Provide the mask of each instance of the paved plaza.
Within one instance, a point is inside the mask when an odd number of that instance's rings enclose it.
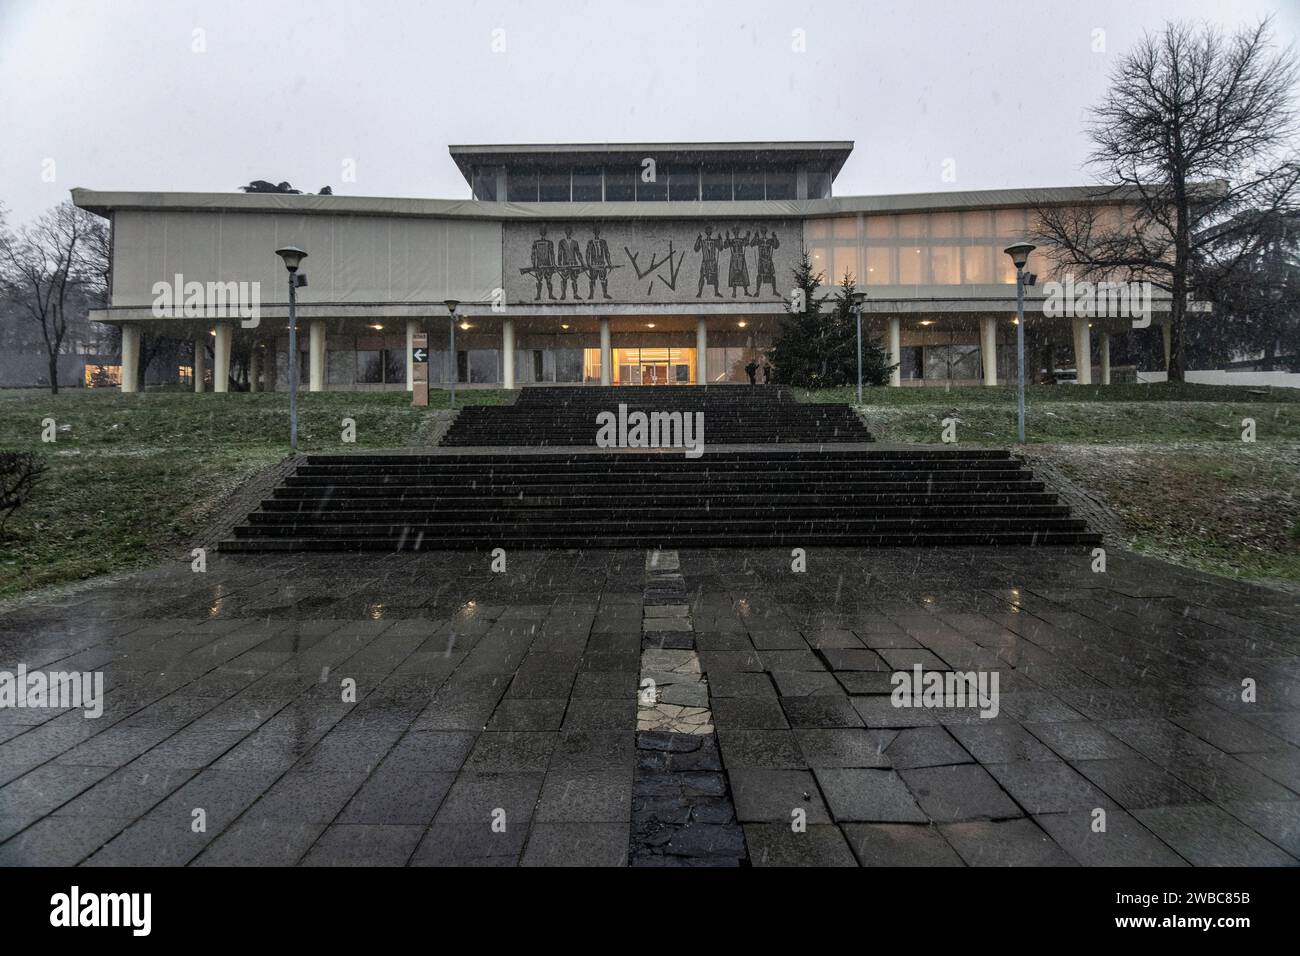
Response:
[[[103,672],[104,715],[91,720],[79,709],[0,709],[0,865],[1139,865],[1295,865],[1300,854],[1300,655],[1295,596],[1203,575],[1112,550],[1101,574],[1086,549],[808,549],[806,571],[794,572],[790,550],[511,551],[501,573],[486,554],[209,556],[205,573],[179,562],[0,615],[0,670]],[[921,670],[998,673],[998,716],[986,719],[972,706],[894,707],[892,673]],[[666,675],[662,696],[646,700],[646,674]]]

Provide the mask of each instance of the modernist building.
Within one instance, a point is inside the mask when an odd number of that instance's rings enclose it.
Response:
[[[683,384],[743,382],[745,364],[771,346],[801,246],[825,275],[827,292],[848,271],[868,294],[865,317],[899,364],[893,384],[997,382],[1014,370],[1015,271],[1003,248],[1031,233],[1036,204],[1118,204],[1087,187],[847,197],[834,195],[835,179],[852,149],[852,142],[792,142],[529,146],[454,146],[449,149],[473,197],[450,200],[271,194],[72,191],[75,204],[111,219],[113,239],[110,306],[92,317],[122,327],[124,388],[132,388],[142,329],[195,340],[195,386],[227,390],[233,354],[253,388],[287,388],[287,281],[276,248],[292,244],[309,252],[298,306],[300,379],[312,390],[408,388],[411,336],[422,329],[431,335],[430,381],[512,388],[536,383]],[[1092,343],[1099,342],[1099,380],[1109,382],[1108,335],[1131,327],[1128,320],[1061,319],[1052,328],[1076,353],[1080,381],[1092,380]],[[234,295],[241,282],[260,290],[256,325],[213,302],[213,288]],[[201,309],[158,314],[159,288],[194,285],[208,292]],[[1029,293],[1028,311],[1040,315],[1052,264],[1040,251],[1029,264],[1040,280]],[[446,299],[459,299],[453,354]]]

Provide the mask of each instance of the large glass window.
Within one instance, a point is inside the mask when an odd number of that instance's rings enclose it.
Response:
[[[406,384],[406,360],[405,351],[400,349],[385,349],[383,350],[359,350],[355,351],[355,381],[360,384]]]
[[[597,167],[575,167],[572,172],[572,200],[576,202],[598,202],[602,200],[602,181],[601,168]]]
[[[796,173],[793,165],[778,165],[767,168],[765,175],[765,198],[769,200],[784,200],[796,198]]]
[[[568,168],[558,170],[546,169],[539,172],[539,202],[570,202],[570,172]]]
[[[506,174],[507,182],[507,196],[509,202],[536,202],[538,197],[538,179],[537,170],[532,167],[509,167]]]
[[[475,200],[484,201],[497,201],[497,167],[476,167],[473,176],[472,196]]]
[[[605,201],[633,201],[636,197],[636,187],[640,173],[639,167],[619,166],[619,167],[605,167]]]
[[[383,371],[382,350],[359,350],[355,353],[356,359],[356,381],[363,384],[382,383],[383,379]]]
[[[702,171],[701,198],[706,201],[730,201],[732,197],[732,172],[730,166],[719,164],[704,164]]]
[[[495,349],[473,349],[468,352],[469,383],[474,384],[482,384],[499,383],[501,379],[499,371],[499,351]]]
[[[733,196],[736,201],[755,200],[761,200],[765,199],[764,180],[764,170],[762,166],[737,166],[733,173]]]
[[[646,182],[643,171],[638,167],[636,179],[636,195],[637,201],[665,201],[667,197],[667,188],[668,170],[666,166],[656,166],[655,171],[655,180]]]
[[[806,171],[807,199],[821,199],[830,198],[832,194],[832,177],[828,169],[811,166]]]
[[[560,383],[581,383],[583,379],[584,366],[582,349],[565,349],[555,349],[555,380]]]
[[[674,164],[669,168],[669,201],[697,201],[699,197],[699,171],[697,166]]]

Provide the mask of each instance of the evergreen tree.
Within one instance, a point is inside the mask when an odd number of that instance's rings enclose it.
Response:
[[[833,307],[829,312],[822,309],[830,297],[818,294],[825,276],[812,266],[808,252],[804,250],[793,273],[795,288],[802,293],[802,311],[797,300],[785,303],[786,314],[780,321],[777,339],[772,350],[773,380],[778,383],[808,388],[822,388],[854,384],[857,380],[856,322],[852,312],[852,296],[857,287],[851,274],[846,273],[837,289]],[[863,337],[863,384],[886,385],[892,368],[885,352],[876,341]]]
[[[843,380],[836,384],[857,384],[857,329],[852,307],[856,284],[853,276],[846,271],[837,289],[835,301],[835,324],[844,331],[849,343],[847,361],[843,370]],[[890,363],[888,353],[878,338],[873,338],[864,323],[862,346],[862,379],[864,386],[884,386],[889,383],[890,375],[897,363]]]
[[[802,249],[797,266],[792,271],[796,293],[784,306],[786,315],[780,320],[778,334],[771,353],[773,380],[777,383],[809,388],[826,387],[834,383],[835,369],[838,364],[836,354],[843,346],[833,325],[833,316],[823,313],[822,309],[828,297],[817,294],[824,279],[823,273],[814,270],[807,249]]]

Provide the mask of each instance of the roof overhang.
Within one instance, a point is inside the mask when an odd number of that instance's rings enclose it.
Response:
[[[472,168],[477,165],[559,165],[617,163],[638,164],[646,157],[653,157],[658,162],[730,162],[734,163],[827,162],[832,178],[838,175],[854,146],[853,141],[757,141],[753,142],[671,143],[468,145],[451,145],[447,149],[467,182],[472,182]]]

